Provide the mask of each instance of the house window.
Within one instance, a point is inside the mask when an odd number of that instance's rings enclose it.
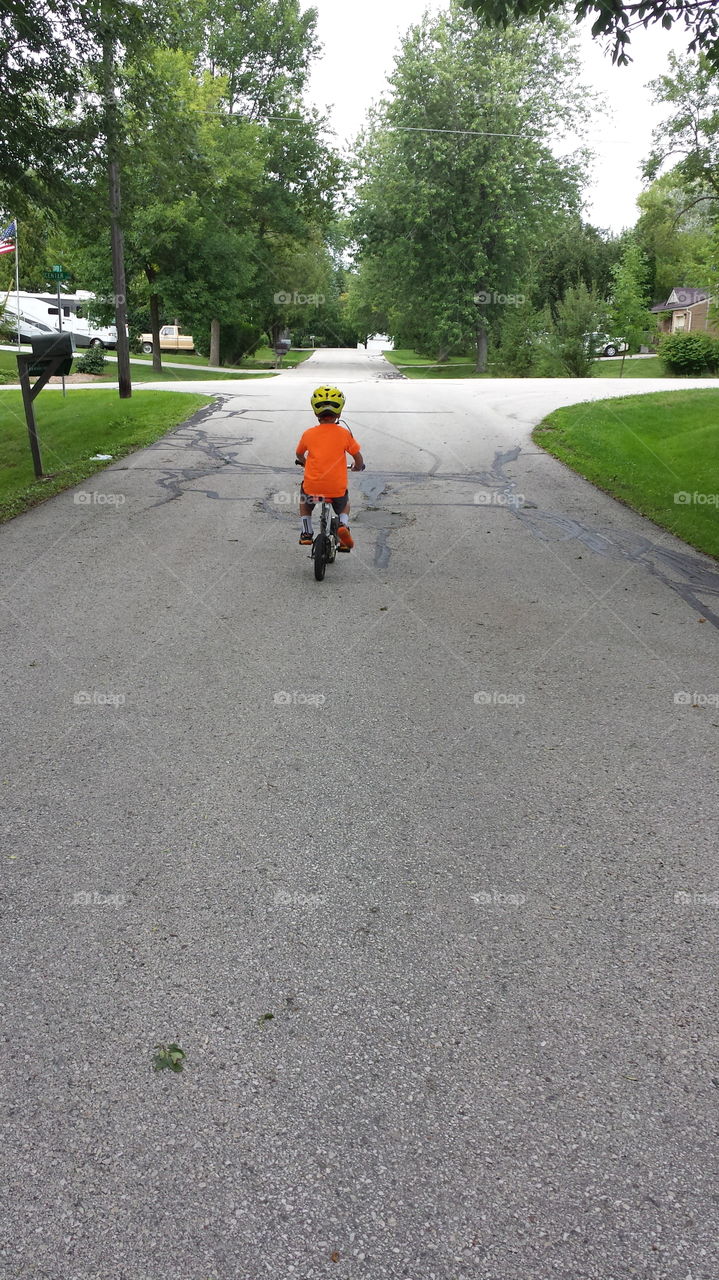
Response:
[[[686,312],[675,312],[673,317],[672,332],[680,332],[685,329],[686,319]]]

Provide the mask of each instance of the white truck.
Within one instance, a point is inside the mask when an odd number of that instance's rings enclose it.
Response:
[[[162,326],[159,331],[160,341],[160,348],[162,352],[195,352],[194,338],[190,335],[182,334],[178,325],[167,324]],[[153,339],[151,333],[143,333],[141,337],[141,351],[146,354],[151,354],[153,350]]]
[[[6,324],[17,333],[18,329],[21,341],[27,342],[33,337],[62,330],[74,334],[76,347],[116,348],[117,342],[117,331],[114,325],[105,327],[91,323],[88,317],[88,309],[95,300],[95,295],[91,292],[79,290],[74,294],[61,294],[59,300],[56,293],[9,292],[6,298],[0,298],[4,308]]]

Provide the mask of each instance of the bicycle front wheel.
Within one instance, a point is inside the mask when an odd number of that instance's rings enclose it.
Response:
[[[321,581],[324,579],[326,566],[328,555],[328,539],[327,535],[323,533],[319,533],[314,540],[313,550],[314,572],[316,580]]]

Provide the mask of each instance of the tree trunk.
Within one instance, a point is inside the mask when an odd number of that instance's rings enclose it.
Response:
[[[487,368],[488,335],[483,318],[478,324],[476,336],[476,372],[479,374],[485,373]]]
[[[437,351],[436,358],[436,362],[440,364],[446,363],[448,359],[449,351],[447,347],[443,346]]]
[[[158,372],[162,372],[162,357],[160,341],[160,324],[159,295],[155,292],[151,292],[149,301],[150,308],[152,343],[152,366],[154,371]]]
[[[622,353],[622,362],[620,370],[620,377],[623,377],[624,370],[624,366],[626,355],[626,348]]]
[[[211,319],[210,342],[210,353],[209,360],[211,365],[219,367],[220,363],[220,323],[218,319]]]
[[[103,40],[103,84],[109,202],[113,285],[117,336],[117,357],[119,394],[120,398],[129,398],[132,394],[127,323],[126,290],[123,235],[120,218],[121,208],[120,170],[117,156],[118,150],[117,108],[115,96],[115,41],[111,33],[111,19],[108,18]],[[105,18],[107,12],[103,5]]]

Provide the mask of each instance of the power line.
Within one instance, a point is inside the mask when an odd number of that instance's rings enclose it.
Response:
[[[524,133],[516,133],[458,129],[442,129],[438,128],[390,125],[382,125],[380,130],[388,132],[397,131],[470,136],[526,139],[528,135]],[[631,140],[627,139],[590,138],[584,141],[614,145],[629,145]],[[290,122],[305,123],[304,118],[295,116],[289,117],[284,116],[280,117],[263,117],[266,122]]]

